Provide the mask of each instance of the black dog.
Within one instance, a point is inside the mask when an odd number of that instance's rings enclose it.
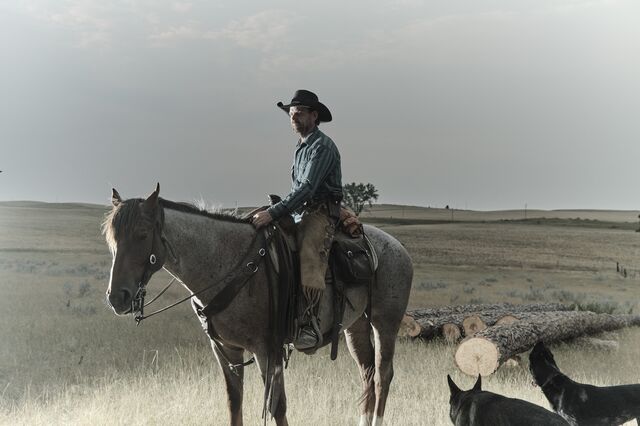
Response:
[[[529,356],[530,364],[530,369],[536,384],[540,387],[555,411],[573,425],[584,426],[608,426],[619,425],[640,417],[640,384],[603,387],[577,383],[561,373],[555,362],[553,355],[541,341],[534,346]]]
[[[491,392],[481,390],[481,376],[478,376],[477,382],[471,390],[463,391],[457,387],[449,375],[447,377],[451,394],[450,399],[450,418],[455,426],[568,426],[567,422],[555,413],[523,400],[505,397]]]

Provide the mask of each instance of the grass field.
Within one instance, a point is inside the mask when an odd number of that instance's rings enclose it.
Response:
[[[136,328],[131,318],[116,318],[103,302],[111,260],[98,228],[105,210],[101,206],[13,202],[0,204],[0,424],[226,424],[226,404],[221,376],[199,324],[188,306],[181,306]],[[446,210],[382,206],[363,217],[396,236],[410,252],[416,269],[410,305],[416,307],[464,303],[558,301],[575,302],[611,311],[640,313],[640,234],[635,232],[637,212],[578,211],[528,212],[526,222],[521,212],[454,212],[454,223]],[[398,345],[394,380],[385,420],[389,424],[416,425],[448,425],[448,396],[445,374],[451,374],[462,388],[469,388],[475,380],[460,374],[452,362],[454,347],[438,342],[400,341]],[[360,390],[357,371],[343,345],[338,361],[331,363],[326,350],[313,357],[295,354],[286,375],[291,424],[355,424],[358,417],[356,403]],[[572,342],[552,347],[559,365],[576,380],[599,384],[640,383],[640,371],[636,368],[640,347],[640,329],[627,329],[604,337],[619,344],[607,352],[584,343]],[[484,388],[547,406],[540,391],[532,386],[525,365],[502,369],[486,380]],[[256,367],[247,368],[245,394],[245,424],[260,424],[262,389]],[[168,277],[162,272],[150,283],[150,291],[158,290]],[[169,301],[185,294],[184,289],[172,288],[165,299]],[[627,271],[627,277],[616,271],[616,262]]]

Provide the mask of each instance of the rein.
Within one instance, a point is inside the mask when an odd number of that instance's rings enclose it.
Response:
[[[267,250],[276,233],[268,227],[265,232],[256,232],[246,253],[232,269],[227,273],[223,279],[197,291],[171,304],[144,316],[144,308],[159,298],[172,284],[178,278],[174,276],[161,292],[145,305],[146,286],[152,274],[164,266],[164,254],[169,251],[176,262],[177,258],[169,242],[162,233],[162,220],[159,220],[154,228],[152,247],[135,296],[132,300],[132,310],[137,326],[143,320],[163,312],[184,302],[190,300],[205,330],[217,351],[220,363],[224,362],[233,374],[240,375],[240,369],[255,362],[255,356],[241,363],[233,363],[226,355],[220,339],[213,326],[211,317],[224,310],[258,271],[266,256]],[[208,303],[203,307],[192,298],[214,287],[222,287]],[[273,389],[270,380],[274,380],[273,376],[265,381],[265,396],[263,408],[263,416],[266,425],[267,402],[271,396]],[[155,253],[156,233],[160,233],[160,240],[165,249],[165,253]],[[267,360],[267,371],[269,371],[272,360],[270,354]],[[268,277],[270,281],[269,271],[267,272]],[[269,299],[271,304],[271,293]]]
[[[143,320],[158,314],[176,306],[222,283],[226,282],[222,289],[212,298],[206,306],[197,309],[198,316],[205,319],[225,309],[235,296],[258,271],[259,267],[266,255],[268,246],[274,234],[268,231],[263,238],[258,238],[262,233],[256,232],[248,250],[235,267],[231,269],[223,279],[210,285],[163,308],[144,316],[144,308],[158,299],[172,284],[178,278],[174,276],[166,286],[155,297],[145,304],[146,286],[153,273],[163,267],[164,261],[159,265],[154,249],[156,228],[160,228],[162,223],[158,222],[158,226],[154,227],[154,238],[149,259],[139,283],[137,292],[132,301],[132,310],[136,324],[139,325]],[[225,354],[218,340],[214,335],[213,327],[210,327],[211,339],[218,350],[219,355],[234,374],[238,375],[240,367],[247,366],[255,362],[255,356],[240,364],[232,363]],[[160,230],[163,246],[170,251],[173,259],[177,261],[177,257],[169,242],[164,236]]]
[[[258,244],[260,232],[256,233],[248,250],[239,263],[220,281],[216,282],[173,303],[144,316],[144,308],[154,302],[169,288],[177,277],[173,277],[163,290],[145,305],[144,300],[146,293],[146,286],[152,274],[163,267],[164,261],[158,266],[158,258],[154,252],[156,230],[162,225],[158,221],[158,226],[154,227],[154,240],[148,262],[139,283],[137,292],[132,301],[132,309],[137,326],[144,320],[176,306],[218,285],[222,282],[229,281],[211,300],[203,310],[208,314],[214,314],[224,309],[239,290],[257,273],[266,253],[266,249],[272,237],[271,232],[264,240],[264,244]],[[161,241],[164,247],[170,251],[174,259],[176,259],[175,253],[167,239],[162,234]],[[262,245],[256,250],[255,245]],[[240,267],[245,262],[244,268]],[[257,257],[253,254],[254,250]],[[250,257],[251,259],[245,263]]]

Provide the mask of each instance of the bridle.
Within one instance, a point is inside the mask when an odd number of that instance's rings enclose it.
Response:
[[[194,297],[223,283],[222,289],[216,294],[202,310],[208,315],[212,315],[224,309],[241,289],[258,271],[261,264],[267,253],[267,248],[273,236],[273,232],[267,231],[265,236],[263,232],[256,232],[252,242],[247,252],[240,261],[223,279],[197,291],[163,308],[144,316],[144,309],[160,297],[172,284],[177,278],[173,277],[160,293],[145,305],[146,287],[152,275],[163,267],[165,262],[165,255],[168,251],[175,261],[177,259],[174,250],[162,232],[163,214],[156,221],[153,231],[153,241],[146,265],[131,304],[131,311],[137,326],[143,320],[172,308]],[[161,253],[155,250],[158,235],[165,252]]]
[[[163,267],[165,261],[163,253],[160,263],[157,254],[156,245],[156,237],[159,233],[161,243],[165,250],[165,255],[168,251],[175,260],[177,258],[171,245],[163,234],[161,229],[162,223],[162,219],[157,219],[153,229],[152,241],[152,245],[148,259],[137,289],[131,303],[131,311],[134,315],[136,325],[139,325],[142,320],[156,314],[157,312],[144,316],[144,308],[152,303],[166,291],[175,280],[174,276],[167,286],[156,296],[152,300],[145,304],[146,287],[152,275]]]
[[[136,325],[140,324],[143,320],[191,299],[197,295],[215,287],[220,288],[204,307],[192,302],[194,308],[213,344],[217,350],[216,354],[219,358],[220,366],[224,362],[232,373],[239,376],[242,368],[255,362],[255,355],[246,361],[239,363],[232,362],[227,356],[220,337],[213,326],[212,317],[224,310],[258,271],[267,256],[267,248],[271,243],[276,233],[277,225],[272,225],[266,228],[264,232],[255,232],[251,243],[246,253],[232,269],[220,280],[187,296],[170,305],[144,316],[144,308],[152,303],[166,291],[176,278],[174,277],[164,289],[148,303],[145,305],[146,286],[153,274],[164,266],[165,256],[169,252],[173,257],[174,261],[178,261],[170,243],[163,234],[162,229],[164,216],[162,210],[154,225],[152,246],[135,295],[132,299],[131,306]],[[263,406],[263,416],[265,424],[267,420],[266,414],[268,401],[273,389],[269,383],[273,381],[272,377],[265,381],[265,396]],[[164,254],[155,249],[158,237],[164,248]],[[267,372],[270,364],[273,360],[271,353],[267,359]],[[291,354],[291,348],[287,354],[283,355],[286,363]]]

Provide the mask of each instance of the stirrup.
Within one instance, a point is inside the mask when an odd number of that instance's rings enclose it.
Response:
[[[312,316],[308,322],[300,327],[297,335],[293,343],[295,349],[302,351],[306,351],[319,348],[322,343],[322,334],[320,330],[317,317]]]
[[[300,329],[296,338],[293,343],[295,349],[302,351],[314,349],[319,346],[319,337],[311,326],[307,325]]]

